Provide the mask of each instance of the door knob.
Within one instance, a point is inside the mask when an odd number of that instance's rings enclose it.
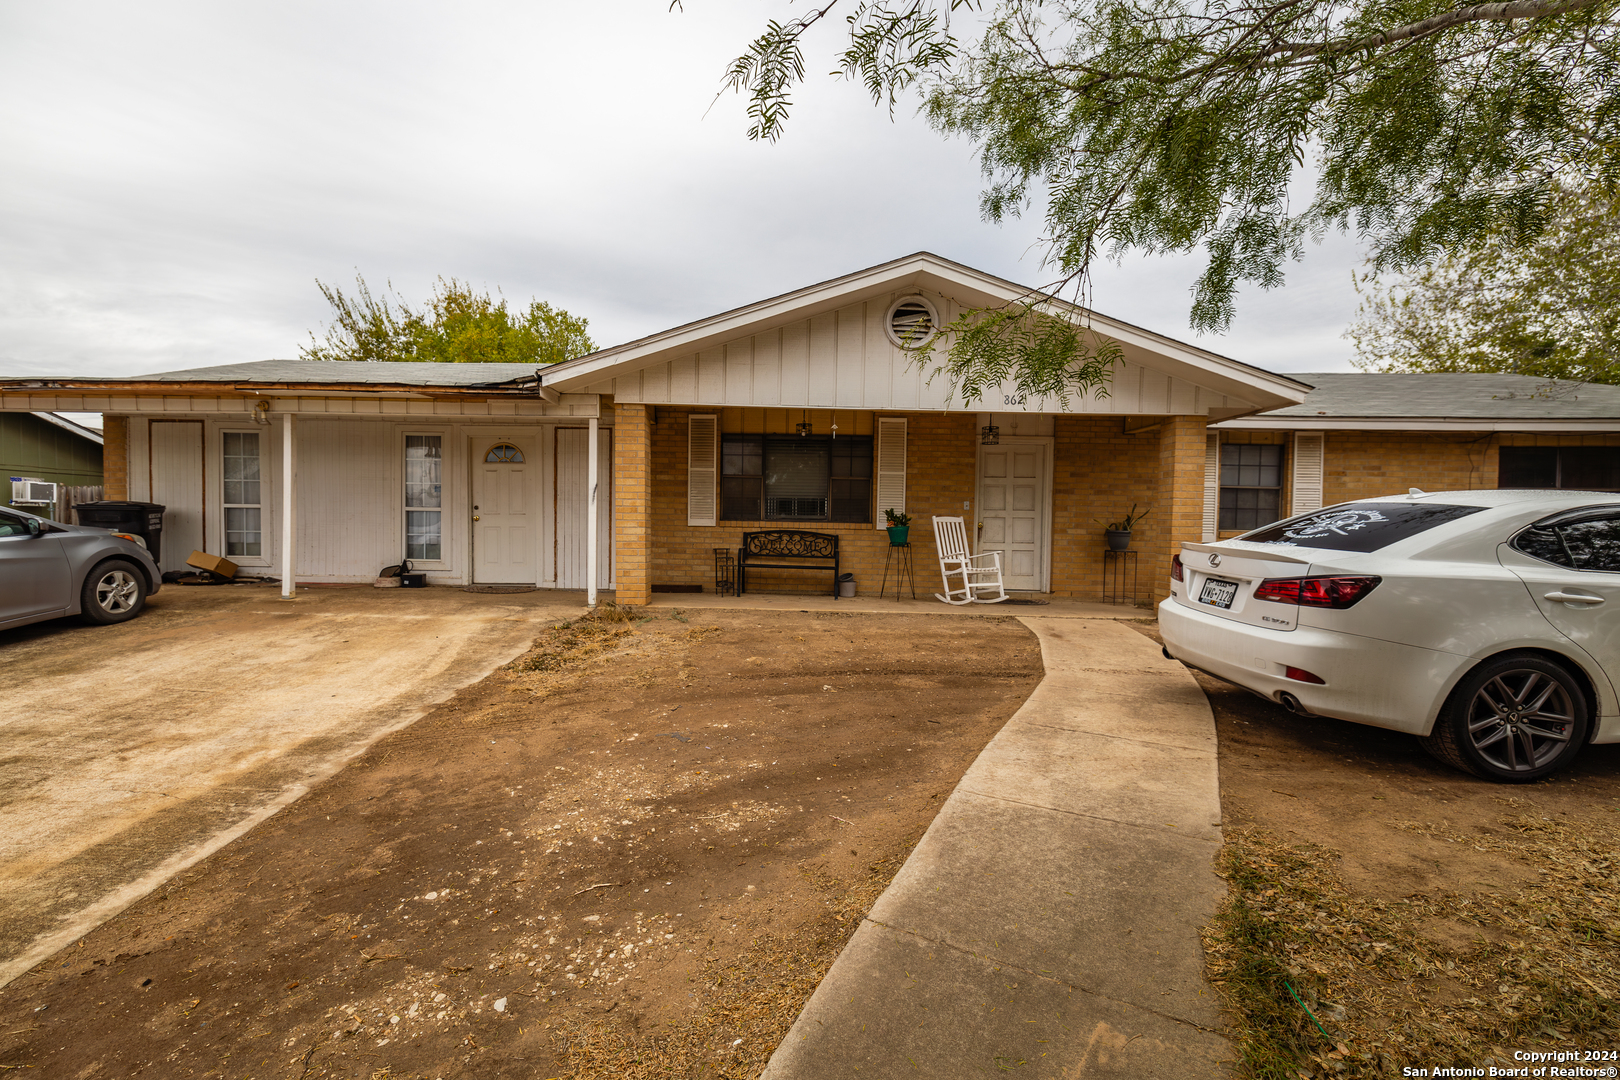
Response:
[[[474,521],[478,521],[480,520],[480,516],[478,515],[474,515],[472,520]]]

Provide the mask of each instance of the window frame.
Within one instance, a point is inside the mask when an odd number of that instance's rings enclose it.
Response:
[[[219,479],[218,493],[220,510],[218,521],[220,548],[226,558],[237,565],[268,566],[272,564],[271,548],[274,537],[274,524],[272,520],[275,504],[273,496],[267,499],[267,489],[274,489],[270,469],[277,454],[271,445],[270,430],[264,427],[229,426],[217,429],[219,460],[217,472]],[[259,500],[257,504],[228,502],[226,496],[226,484],[230,481],[226,474],[226,440],[229,435],[255,435],[258,441]],[[229,518],[232,509],[257,509],[259,513],[259,555],[232,555],[229,550],[230,540]]]
[[[1286,484],[1286,469],[1287,447],[1282,443],[1250,443],[1228,442],[1223,440],[1219,445],[1216,464],[1216,534],[1249,532],[1286,519],[1289,515],[1283,512],[1283,494]],[[1223,483],[1223,474],[1228,464],[1224,459],[1229,448],[1240,451],[1249,448],[1276,451],[1277,484],[1273,485],[1248,485]],[[1268,520],[1245,524],[1234,523],[1227,518],[1227,514],[1251,510],[1261,514],[1265,508],[1225,507],[1225,492],[1230,491],[1272,491],[1276,493],[1275,516]],[[1237,461],[1233,467],[1241,469],[1246,466]],[[1264,469],[1266,465],[1262,462],[1257,467]]]
[[[399,534],[401,557],[410,561],[413,566],[437,569],[445,567],[449,560],[449,539],[446,524],[447,480],[452,470],[448,469],[452,439],[446,430],[408,429],[400,431],[397,460],[401,471],[399,488],[400,530]],[[412,438],[428,438],[438,440],[438,506],[413,506],[410,502],[410,451]],[[436,513],[438,517],[438,541],[439,553],[436,558],[410,556],[411,517],[412,513]]]
[[[796,436],[783,433],[721,432],[719,436],[717,523],[764,522],[815,525],[872,525],[875,515],[873,505],[876,483],[876,435],[847,435],[836,438],[829,435]],[[825,465],[825,489],[820,499],[824,507],[823,515],[816,517],[770,515],[766,486],[769,475],[769,445],[773,438],[789,443],[822,446]],[[855,520],[837,519],[834,514],[835,492],[841,483],[847,487],[854,483],[865,484],[861,518]],[[866,465],[865,476],[835,472],[835,461],[863,457]],[[730,471],[727,458],[755,458],[758,463],[758,472]],[[751,500],[756,512],[749,516],[734,516],[731,511],[734,504],[743,500]],[[845,447],[864,447],[865,454],[836,454]],[[732,448],[749,444],[757,448],[754,452],[740,452]],[[856,502],[856,496],[846,494],[839,497],[846,505]],[[751,485],[754,489],[751,495],[742,491]]]
[[[1620,446],[1577,446],[1505,445],[1498,447],[1498,490],[1553,490],[1576,491],[1585,490],[1615,493],[1620,493],[1620,486],[1610,488],[1576,487],[1565,486],[1565,455],[1569,452],[1582,452],[1605,451],[1614,456],[1613,468],[1620,474]],[[1504,488],[1502,481],[1502,455],[1524,451],[1535,451],[1550,452],[1552,456],[1553,482],[1551,486],[1543,486]]]

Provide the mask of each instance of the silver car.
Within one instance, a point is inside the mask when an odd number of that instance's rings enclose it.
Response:
[[[161,589],[161,573],[141,540],[132,534],[53,522],[18,510],[0,507],[0,630],[75,614],[88,623],[102,625],[123,622],[138,615],[148,596]]]

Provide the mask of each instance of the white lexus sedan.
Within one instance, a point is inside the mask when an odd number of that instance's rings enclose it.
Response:
[[[1225,542],[1183,545],[1172,566],[1171,596],[1158,607],[1167,655],[1280,703],[1295,713],[1321,715],[1411,733],[1439,760],[1487,779],[1510,782],[1538,779],[1569,763],[1588,742],[1620,742],[1620,709],[1613,680],[1620,679],[1620,494],[1592,492],[1504,490],[1427,493],[1414,489],[1409,495],[1350,502],[1266,526]]]

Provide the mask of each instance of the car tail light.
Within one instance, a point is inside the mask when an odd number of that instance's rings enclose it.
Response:
[[[1313,684],[1325,685],[1325,680],[1311,672],[1292,666],[1285,666],[1285,675],[1288,679]]]
[[[1183,563],[1179,554],[1173,556],[1171,568],[1171,576],[1174,581],[1183,582],[1184,578]]]
[[[1304,606],[1343,609],[1353,606],[1373,590],[1382,579],[1375,576],[1323,576],[1288,579],[1265,579],[1257,588],[1254,594],[1255,599]]]

